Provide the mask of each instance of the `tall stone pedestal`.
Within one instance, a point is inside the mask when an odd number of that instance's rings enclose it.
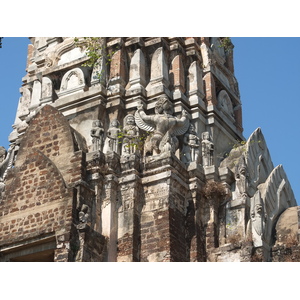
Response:
[[[191,197],[187,180],[187,172],[182,163],[174,156],[169,153],[167,157],[153,161],[146,161],[145,165],[144,176],[142,180],[144,191],[145,201],[141,215],[141,261],[188,261],[187,256],[185,234],[185,224],[188,202]]]

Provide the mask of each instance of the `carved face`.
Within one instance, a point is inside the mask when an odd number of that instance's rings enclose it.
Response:
[[[168,114],[173,114],[173,109],[171,103],[169,101],[167,96],[164,96],[160,97],[155,106],[155,112],[161,114],[163,113]]]
[[[134,125],[135,121],[133,116],[128,116],[127,119],[127,124],[130,125]]]
[[[113,120],[111,123],[111,127],[118,127],[119,123],[118,125],[118,120]]]
[[[190,133],[194,133],[195,129],[194,125],[192,124],[190,124],[189,131]]]
[[[172,114],[173,112],[172,106],[170,105],[169,101],[166,101],[163,105],[163,109],[164,113],[168,114]]]
[[[256,213],[260,215],[262,214],[262,205],[260,204],[256,204],[255,207]]]
[[[207,132],[203,132],[202,135],[202,139],[205,140],[209,140],[209,133]]]
[[[241,167],[240,169],[239,167],[239,173],[244,176],[246,176],[246,168],[245,167]]]
[[[93,127],[100,127],[101,126],[101,122],[99,120],[95,120],[94,122],[93,120]]]

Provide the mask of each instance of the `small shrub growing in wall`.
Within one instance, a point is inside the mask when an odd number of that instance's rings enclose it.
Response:
[[[206,183],[202,190],[202,195],[207,199],[220,198],[225,197],[227,193],[225,188],[223,184],[220,182],[212,181],[210,181]]]

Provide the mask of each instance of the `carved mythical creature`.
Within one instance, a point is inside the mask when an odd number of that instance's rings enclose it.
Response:
[[[93,126],[91,130],[90,134],[92,138],[92,142],[93,146],[92,151],[98,151],[98,150],[102,151],[102,149],[104,141],[104,129],[102,123],[98,120],[94,120],[92,126]]]
[[[167,96],[161,96],[157,102],[155,106],[155,115],[148,115],[144,112],[142,103],[138,104],[136,113],[135,114],[135,120],[138,127],[146,131],[154,133],[146,141],[145,148],[154,155],[157,155],[164,152],[170,150],[174,153],[178,147],[179,143],[176,136],[184,134],[187,130],[189,126],[189,119],[187,118],[187,114],[185,110],[183,110],[181,119],[173,116],[173,108]]]
[[[109,150],[114,152],[119,153],[119,135],[121,131],[119,127],[119,121],[116,119],[112,121],[110,127],[107,132],[107,136],[109,139]]]
[[[182,159],[183,162],[187,164],[194,161],[198,162],[200,144],[200,140],[195,131],[193,123],[192,125],[191,123],[188,132],[184,135],[183,140],[183,146],[181,155]]]
[[[127,154],[131,154],[136,152],[136,148],[138,141],[137,139],[139,135],[139,128],[136,126],[134,117],[132,114],[128,114],[124,119],[123,138],[123,153]]]
[[[213,165],[214,149],[214,145],[212,141],[211,143],[209,132],[203,132],[202,135],[202,150],[203,166],[209,166]]]

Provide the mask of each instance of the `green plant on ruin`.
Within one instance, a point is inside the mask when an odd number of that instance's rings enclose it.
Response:
[[[202,194],[205,198],[209,200],[217,198],[222,198],[226,196],[227,194],[227,192],[224,186],[221,182],[211,181],[207,181],[202,190]]]
[[[75,37],[74,40],[75,43],[75,47],[78,47],[82,49],[86,50],[86,54],[88,58],[86,62],[81,65],[84,67],[88,67],[92,68],[101,67],[101,63],[103,57],[107,65],[108,64],[112,61],[112,56],[117,52],[118,48],[110,53],[106,53],[106,49],[103,37],[85,37],[81,38]],[[103,74],[103,70],[100,71],[96,71],[96,75],[100,81],[101,81]]]
[[[228,37],[221,37],[220,40],[220,46],[218,46],[224,48],[225,52],[227,53],[231,53],[234,47],[232,43],[230,38]]]
[[[126,148],[134,147],[141,153],[143,153],[144,146],[146,139],[152,135],[154,133],[146,131],[148,132],[143,132],[141,135],[133,137],[129,137],[130,142],[125,145]],[[120,132],[119,132],[117,137],[118,139],[118,143],[122,144],[124,139],[128,137],[126,130],[120,126],[119,125]]]
[[[232,146],[230,151],[225,153],[222,157],[222,159],[227,159],[229,162],[228,167],[231,169],[237,165],[242,154],[243,155],[247,150],[247,141],[243,140],[237,140],[234,142],[229,144]],[[262,142],[259,140],[257,141],[253,140],[252,140],[248,142],[248,146],[249,145],[256,143],[258,144]]]

